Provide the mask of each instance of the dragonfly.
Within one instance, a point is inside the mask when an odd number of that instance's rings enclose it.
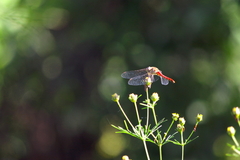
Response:
[[[162,74],[162,71],[160,70],[156,67],[150,67],[149,65],[149,67],[137,70],[123,72],[121,75],[122,78],[129,79],[128,84],[131,85],[135,86],[142,85],[146,85],[146,79],[147,79],[152,83],[160,79],[161,79],[161,84],[164,85],[168,85],[170,80],[173,84],[174,83],[176,82],[172,79]]]

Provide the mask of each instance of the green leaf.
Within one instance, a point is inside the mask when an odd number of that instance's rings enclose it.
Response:
[[[184,143],[187,144],[198,138],[199,136],[196,137]]]
[[[167,141],[170,142],[174,144],[182,146],[182,144],[175,139],[174,141],[170,140]]]

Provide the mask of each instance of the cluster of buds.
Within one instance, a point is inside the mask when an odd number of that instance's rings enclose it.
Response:
[[[177,121],[178,119],[179,123],[177,125],[177,131],[181,133],[182,132],[185,130],[184,124],[185,126],[186,120],[185,121],[184,117],[180,117],[179,119],[179,114],[175,113],[172,113],[172,119],[175,121]],[[203,115],[201,114],[197,114],[196,119],[196,124],[194,128],[194,130],[195,132],[198,125],[198,123],[202,121],[203,119]]]
[[[231,145],[231,149],[238,155],[240,155],[240,153],[239,146],[240,146],[235,136],[236,131],[234,127],[233,126],[229,126],[227,129],[227,132],[228,134],[232,139],[235,144],[236,145]],[[239,107],[234,107],[232,110],[232,115],[233,113],[234,117],[236,120],[239,126],[240,126],[240,111]]]
[[[184,126],[186,122],[184,118],[185,117],[181,117],[177,120],[179,120],[179,123],[177,125],[177,131],[181,133],[185,130],[185,127]]]

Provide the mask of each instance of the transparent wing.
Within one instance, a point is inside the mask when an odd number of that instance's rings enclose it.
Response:
[[[164,85],[168,85],[169,84],[169,80],[166,79],[162,77],[160,77],[161,79],[161,84]]]
[[[121,75],[122,78],[130,79],[137,76],[145,75],[147,72],[145,67],[144,69],[129,71],[123,72]]]
[[[145,75],[142,75],[131,78],[130,79],[128,82],[129,85],[134,85],[135,86],[140,85],[144,85],[147,83],[145,81],[146,77],[149,77],[153,83],[154,82],[156,81],[160,78],[156,76],[154,77],[153,75],[149,76],[148,74],[143,74]]]

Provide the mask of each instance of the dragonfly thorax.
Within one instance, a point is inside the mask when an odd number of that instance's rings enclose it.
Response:
[[[146,68],[146,70],[149,76],[150,75],[157,75],[157,72],[161,72],[158,68],[154,67],[150,67],[150,66]]]

